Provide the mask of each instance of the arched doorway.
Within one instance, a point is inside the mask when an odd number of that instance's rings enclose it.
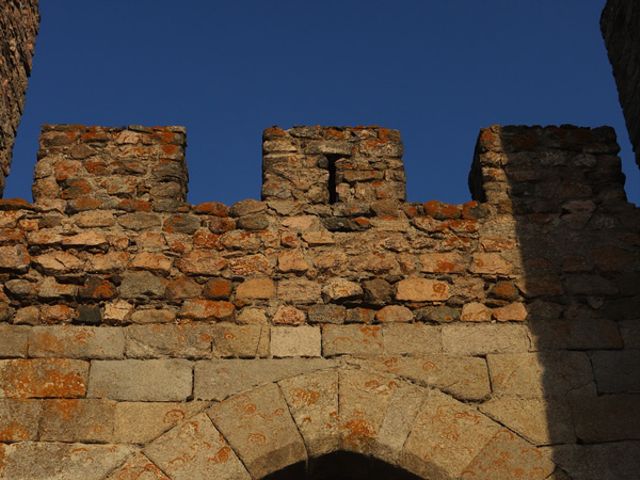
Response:
[[[372,457],[350,452],[338,451],[317,458],[311,459],[306,463],[300,462],[263,477],[263,480],[420,480],[421,478],[398,467]]]

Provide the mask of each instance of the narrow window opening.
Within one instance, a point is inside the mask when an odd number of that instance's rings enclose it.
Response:
[[[328,183],[329,197],[329,203],[333,204],[337,202],[337,196],[336,169],[336,161],[342,157],[338,154],[326,154],[327,162],[328,162],[327,166],[329,175]]]

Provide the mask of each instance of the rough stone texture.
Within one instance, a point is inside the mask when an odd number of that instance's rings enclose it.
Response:
[[[475,409],[437,392],[431,392],[423,404],[414,422],[414,426],[402,451],[401,465],[420,476],[435,480],[460,477],[466,467],[499,430],[499,426],[484,416]],[[426,467],[421,460],[430,459]]]
[[[113,436],[115,402],[106,400],[94,399],[57,399],[55,400],[46,400],[43,405],[42,420],[39,427],[39,440],[44,441],[80,441],[89,443],[100,442],[111,443]]]
[[[514,397],[496,397],[484,403],[480,407],[481,411],[523,437],[535,445],[547,445],[554,442],[569,443],[575,442],[576,438],[570,408],[567,402],[556,400],[552,402],[548,402],[541,398],[530,399]]]
[[[309,456],[316,457],[339,450],[340,444],[338,432],[339,426],[338,371],[334,369],[306,374],[280,381],[279,385],[286,400],[290,411],[303,438]]]
[[[581,467],[563,453],[587,441],[607,452],[612,442],[621,442],[619,471],[629,471],[639,427],[634,408],[638,394],[638,327],[640,254],[637,248],[640,214],[625,198],[615,136],[609,128],[543,127],[489,127],[480,132],[470,177],[473,200],[462,205],[405,202],[400,140],[396,131],[373,127],[351,128],[299,127],[265,131],[263,200],[244,200],[229,207],[212,201],[196,206],[186,203],[185,131],[177,127],[91,127],[60,125],[43,127],[33,202],[0,200],[0,445],[32,444],[44,451],[57,442],[137,446],[145,452],[110,465],[111,475],[143,475],[198,478],[213,461],[216,479],[248,475],[238,459],[249,459],[250,470],[264,474],[303,458],[346,450],[374,457],[428,478],[535,478],[552,473],[549,458],[562,466],[553,475],[580,479]],[[266,421],[274,421],[276,437],[249,449],[243,434],[270,432]],[[52,456],[43,455],[28,461],[11,453],[38,476]],[[247,397],[266,418],[236,414]],[[212,404],[217,416],[215,428],[201,413]],[[283,418],[270,416],[277,404]]]
[[[32,440],[37,440],[38,432],[38,422],[42,412],[42,404],[35,400],[13,399],[2,399],[0,402],[0,442],[12,442]]]
[[[81,327],[75,326],[57,326],[47,327],[37,326],[32,329],[29,338],[29,357],[57,357],[106,359],[111,358],[122,358],[124,354],[124,335],[122,329],[112,328]]]
[[[138,452],[127,459],[125,463],[112,472],[105,480],[171,480],[154,464],[143,454]]]
[[[259,478],[292,464],[306,460],[307,454],[304,443],[291,416],[287,405],[279,388],[275,385],[267,385],[251,392],[233,397],[226,402],[214,406],[207,412],[213,422],[219,429],[239,456],[243,463],[254,478]]]
[[[636,154],[636,161],[640,166],[640,99],[637,92],[637,86],[640,81],[640,72],[638,68],[640,61],[640,8],[636,2],[626,2],[622,0],[608,0],[601,17],[601,28],[608,52],[609,59],[613,68],[613,73],[616,80],[620,102],[623,109],[630,138]]]
[[[18,359],[14,360],[0,360],[0,397],[9,398],[73,398],[85,396],[87,389],[87,379],[89,368],[89,363],[84,361],[65,359]]]
[[[544,480],[555,470],[555,465],[549,456],[535,449],[515,434],[507,430],[501,430],[487,443],[475,459],[464,469],[461,478],[465,479],[502,480],[511,480],[518,477],[533,480]]]
[[[186,480],[212,478],[221,478],[233,480],[251,479],[243,465],[220,433],[212,424],[206,414],[202,413],[197,416],[183,422],[150,444],[144,452],[148,457],[174,480]]]
[[[319,327],[304,326],[298,327],[273,327],[271,330],[271,354],[275,357],[317,357],[321,356],[321,336]]]
[[[94,398],[103,398],[132,401],[181,401],[190,396],[192,389],[192,363],[185,360],[174,359],[172,360],[148,360],[92,361],[89,381],[88,396]]]
[[[399,356],[391,356],[372,359],[354,359],[350,361],[377,372],[387,372],[412,381],[424,386],[437,388],[461,400],[481,400],[491,393],[488,372],[485,360],[481,358],[469,357],[459,357],[447,355],[426,355],[413,357]]]
[[[0,98],[0,197],[4,189],[5,179],[9,173],[12,155],[12,150],[17,130],[24,107],[24,98],[27,87],[27,80],[31,72],[36,36],[39,24],[38,0],[19,1],[15,0],[8,0],[0,5],[0,29],[3,38],[0,48],[0,78],[2,78],[2,94]]]
[[[335,364],[331,361],[320,359],[280,359],[276,360],[267,359],[263,360],[225,360],[202,361],[196,362],[194,374],[195,383],[194,388],[195,399],[210,400],[221,400],[239,392],[255,386],[283,379],[303,373],[328,368]]]
[[[129,443],[144,444],[151,441],[180,422],[194,415],[206,407],[206,402],[199,402],[118,402],[115,409],[114,430],[114,441],[121,443]]]
[[[3,460],[0,470],[0,479],[5,480],[74,480],[78,479],[93,480],[101,480],[126,459],[134,450],[131,446],[123,445],[105,445],[74,443],[42,442],[21,442],[12,444],[0,444],[0,456]]]

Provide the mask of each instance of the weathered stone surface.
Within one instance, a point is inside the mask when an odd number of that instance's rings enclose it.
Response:
[[[233,318],[235,311],[235,306],[231,303],[227,301],[219,301],[200,299],[190,299],[185,301],[180,312],[180,316],[197,320],[227,320]]]
[[[0,399],[0,442],[16,442],[32,440],[37,440],[38,432],[38,424],[42,409],[42,403],[36,400],[12,399]]]
[[[575,434],[582,443],[598,443],[625,440],[635,440],[640,429],[640,412],[637,407],[640,400],[640,395],[632,395],[617,394],[596,396],[586,395],[576,395],[571,398],[571,410],[575,427]]]
[[[341,305],[328,304],[328,305],[323,304],[321,305],[314,305],[309,308],[308,313],[308,321],[311,323],[333,323],[340,324],[345,321],[347,314],[346,308]]]
[[[173,262],[171,258],[159,253],[145,252],[141,252],[133,257],[128,266],[133,269],[147,270],[150,271],[163,274],[167,274],[170,270]]]
[[[323,356],[330,356],[346,354],[361,355],[368,356],[381,354],[384,350],[382,331],[382,327],[377,325],[334,325],[328,324],[322,326],[322,344]]]
[[[406,307],[398,305],[388,305],[376,312],[375,317],[377,321],[384,323],[409,322],[413,320],[413,312]]]
[[[57,252],[52,252],[37,256],[33,258],[33,263],[41,268],[44,272],[51,273],[58,273],[78,271],[84,266],[84,262],[74,255],[64,251]]]
[[[208,414],[215,425],[223,434],[254,478],[259,478],[288,466],[308,459],[304,443],[290,413],[286,402],[278,386],[270,384],[228,399],[210,408]]]
[[[301,325],[305,323],[306,317],[305,312],[295,307],[286,305],[288,306],[280,306],[276,311],[273,317],[272,322],[277,325]]]
[[[339,390],[340,400],[340,429],[342,449],[380,457],[392,463],[396,462],[424,396],[424,390],[392,377],[368,371],[347,369],[340,371],[340,386]]]
[[[222,278],[212,278],[205,284],[203,290],[203,294],[206,298],[215,299],[228,299],[231,295],[233,287],[232,282],[226,279]]]
[[[614,442],[597,445],[559,445],[552,447],[548,447],[549,453],[557,464],[569,474],[571,479],[590,480],[634,480],[640,470],[640,441]]]
[[[339,428],[338,381],[338,370],[333,369],[309,373],[280,381],[279,385],[289,407],[290,411],[303,438],[309,456],[316,457],[339,450],[340,446]]]
[[[420,255],[420,263],[422,267],[421,271],[431,273],[461,273],[465,271],[468,262],[458,253],[454,252],[448,252],[444,253],[431,253]]]
[[[586,354],[582,352],[545,352],[543,353],[517,353],[489,354],[487,358],[494,394],[517,396],[523,398],[536,398],[555,395],[565,395],[570,392],[585,387],[590,387],[593,383],[593,376],[590,363]]]
[[[534,319],[529,321],[530,329],[529,333],[535,350],[554,350],[617,349],[621,348],[628,343],[623,340],[617,322],[611,319],[595,318],[581,318],[574,319]]]
[[[186,322],[178,324],[165,324],[133,325],[126,328],[126,354],[128,358],[152,358],[163,357],[200,358],[210,358],[212,353],[212,337],[209,326],[197,323]]]
[[[341,301],[354,300],[362,296],[363,290],[359,284],[342,278],[330,278],[322,288],[323,295],[330,301],[341,302]]]
[[[17,326],[4,324],[0,324],[0,357],[26,357],[28,349],[28,341],[30,329],[25,326]]]
[[[153,297],[159,297],[164,295],[166,287],[166,280],[147,271],[140,271],[138,272],[129,272],[123,275],[120,287],[120,295],[126,299],[130,299]]]
[[[390,373],[427,387],[435,387],[461,400],[480,400],[488,396],[491,391],[487,366],[484,359],[475,357],[462,357],[438,354],[425,355],[408,357],[404,356],[387,356],[363,359],[350,359],[350,361],[377,372],[385,372]]]
[[[283,272],[305,272],[310,269],[310,264],[299,250],[294,250],[292,251],[286,251],[278,255],[278,271]]]
[[[475,479],[494,480],[511,480],[518,477],[533,480],[544,480],[556,469],[551,456],[546,454],[530,445],[512,432],[502,429],[489,441],[471,463],[464,468],[461,478],[467,480]]]
[[[255,386],[277,381],[304,373],[329,368],[335,365],[333,361],[322,359],[272,359],[250,360],[230,360],[197,361],[195,366],[194,377],[195,381],[194,398],[205,400],[222,400],[237,393]]]
[[[544,445],[576,442],[571,413],[568,403],[562,398],[549,400],[540,398],[534,398],[528,399],[509,396],[510,397],[494,398],[482,404],[479,409],[487,415],[523,437],[534,445]]]
[[[450,296],[449,284],[445,282],[435,280],[420,278],[409,278],[399,282],[397,288],[396,299],[402,301],[413,301],[417,302],[428,301],[440,301],[447,300]]]
[[[320,327],[306,326],[289,327],[285,326],[273,327],[271,330],[271,354],[275,357],[317,357],[321,356],[321,336]]]
[[[0,479],[5,480],[73,480],[77,479],[92,480],[101,480],[135,451],[134,447],[122,445],[105,445],[74,443],[42,442],[21,442],[0,445],[0,455],[3,459],[3,467],[0,473]]]
[[[137,452],[126,460],[126,462],[111,473],[105,480],[171,480],[154,464],[144,454]]]
[[[216,275],[227,265],[227,260],[217,254],[201,250],[194,250],[181,258],[175,265],[183,272],[188,274],[205,275]]]
[[[142,324],[153,323],[166,323],[174,321],[176,318],[176,312],[171,309],[160,309],[150,308],[144,309],[138,309],[130,313],[130,319],[132,323]],[[119,307],[129,311],[129,309],[124,305],[120,303]]]
[[[114,441],[120,443],[128,443],[145,444],[153,440],[179,423],[198,413],[207,406],[207,402],[117,402],[115,406],[115,414],[113,436]]]
[[[218,430],[214,427],[207,415],[203,413],[181,423],[146,447],[144,453],[148,457],[174,480],[186,480],[212,478],[220,478],[238,480],[243,479],[250,480],[251,477]]]
[[[264,277],[257,277],[259,278],[247,279],[236,288],[236,299],[241,301],[264,300],[272,299],[275,295],[275,284],[270,278]]]
[[[21,270],[27,269],[31,260],[27,250],[24,245],[11,245],[9,246],[0,246],[0,269]]]
[[[115,402],[106,400],[94,399],[57,399],[44,401],[42,415],[39,427],[39,440],[44,441],[64,441],[68,442],[77,441],[90,443],[99,442],[113,442],[113,433],[115,406]]]
[[[97,360],[92,362],[88,391],[88,397],[120,400],[143,401],[182,401],[191,395],[192,387],[192,363],[186,360],[174,359],[170,360]]]
[[[383,326],[383,333],[384,349],[385,353],[390,355],[401,354],[417,355],[429,353],[440,353],[442,350],[442,345],[441,330],[439,326],[435,326],[420,324],[390,324]]]
[[[416,319],[420,321],[427,322],[447,323],[456,321],[460,319],[460,310],[458,309],[446,306],[428,306],[420,309],[415,312]]]
[[[601,393],[640,393],[640,350],[629,350],[625,351],[602,351],[594,352],[590,354],[598,390]]]
[[[502,307],[494,308],[492,311],[493,318],[498,321],[524,321],[527,319],[528,313],[526,308],[524,304],[520,302],[514,302],[509,304]]]
[[[86,385],[89,368],[89,363],[81,360],[57,359],[17,359],[13,360],[0,360],[0,397],[7,398],[75,398],[84,396],[87,389]]]
[[[284,302],[295,304],[306,304],[319,302],[321,295],[321,288],[318,283],[301,278],[281,280],[278,284],[277,291],[277,298]]]
[[[499,425],[490,420],[475,409],[436,391],[429,391],[414,422],[413,427],[403,448],[400,463],[402,467],[418,475],[435,480],[460,477],[469,463],[476,457],[500,429]]]
[[[368,303],[374,305],[384,305],[387,303],[391,302],[393,294],[393,288],[386,280],[379,278],[375,278],[364,282],[363,281],[364,300]]]
[[[490,321],[492,317],[492,313],[490,309],[484,305],[478,302],[471,302],[473,303],[468,303],[463,306],[460,316],[460,320],[464,321],[481,322],[486,322]]]
[[[38,357],[97,358],[101,359],[114,358],[122,358],[124,354],[124,335],[122,329],[107,327],[90,327],[66,325],[64,326],[40,326],[32,328],[29,337],[29,356]]]
[[[250,325],[238,325],[227,323],[221,323],[210,326],[207,334],[212,336],[213,352],[214,357],[219,357],[223,358],[232,357],[248,358],[259,357],[266,357],[269,353],[270,331],[268,326],[256,324]]]
[[[513,266],[498,253],[478,253],[473,255],[470,271],[474,273],[496,275],[509,275],[513,273]]]
[[[496,325],[492,324],[466,325],[443,325],[442,330],[443,346],[444,352],[459,355],[482,355],[497,352],[524,352],[529,350],[529,340],[526,327],[519,325]]]

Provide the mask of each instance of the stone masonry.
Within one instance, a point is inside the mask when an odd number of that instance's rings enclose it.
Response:
[[[640,166],[640,24],[640,3],[636,1],[614,0],[608,0],[601,17],[601,28],[616,81],[619,95],[631,141],[636,155],[636,161]]]
[[[632,479],[640,469],[640,331],[638,327],[640,215],[626,200],[614,132],[610,128],[545,127],[492,127],[481,130],[469,180],[474,200],[462,205],[405,202],[400,133],[379,127],[271,127],[264,132],[263,200],[245,200],[229,206],[216,202],[186,204],[185,131],[177,126],[112,128],[60,125],[43,127],[31,203],[16,199],[0,201],[0,429],[0,479],[132,479],[143,473],[152,479],[259,478],[340,450],[372,456],[426,479]]]
[[[336,478],[323,472],[328,463],[333,474],[353,474],[365,464],[369,477],[441,480],[638,480],[640,472],[640,210],[626,201],[615,134],[611,128],[491,126],[480,131],[469,178],[473,201],[460,205],[406,201],[400,132],[378,127],[271,127],[264,132],[262,198],[228,206],[218,202],[187,204],[186,133],[182,127],[99,127],[51,125],[43,127],[31,203],[20,199],[0,199],[0,480],[152,480]],[[2,166],[6,174],[37,24],[36,2],[7,0],[0,6],[2,37]]]
[[[3,191],[6,177],[9,173],[12,151],[17,129],[22,113],[24,105],[24,96],[27,86],[27,79],[30,74],[36,35],[39,23],[38,0],[3,0],[0,4],[0,196]]]

